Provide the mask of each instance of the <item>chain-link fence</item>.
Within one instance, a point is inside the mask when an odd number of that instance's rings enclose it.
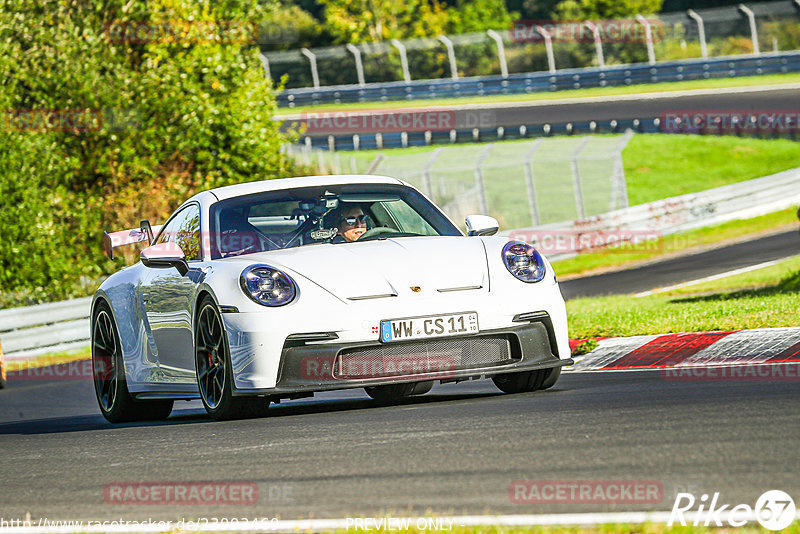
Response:
[[[505,229],[519,228],[590,217],[628,206],[626,185],[621,153],[634,133],[629,131],[622,135],[540,138],[532,141],[453,146],[425,149],[381,152],[369,159],[363,154],[344,154],[295,146],[289,151],[304,163],[317,165],[323,173],[366,173],[397,177],[410,183],[422,191],[460,225],[468,214],[486,214],[495,217]]]
[[[512,27],[475,33],[397,41],[296,50],[264,51],[262,57],[268,73],[275,81],[288,74],[287,88],[312,87],[459,77],[495,75],[621,64],[772,52],[800,49],[800,6],[793,0],[776,1],[667,14],[621,20],[564,22],[546,21],[516,21]]]

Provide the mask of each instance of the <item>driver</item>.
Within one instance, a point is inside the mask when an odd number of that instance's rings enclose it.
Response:
[[[341,236],[346,242],[353,242],[358,240],[367,230],[367,217],[361,208],[357,203],[351,206],[347,206],[342,209],[338,225],[338,232],[337,237]]]

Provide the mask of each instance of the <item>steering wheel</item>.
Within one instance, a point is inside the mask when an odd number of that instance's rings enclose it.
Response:
[[[389,235],[402,233],[394,228],[379,226],[370,229],[360,236],[357,241],[365,241],[379,237],[383,235]]]

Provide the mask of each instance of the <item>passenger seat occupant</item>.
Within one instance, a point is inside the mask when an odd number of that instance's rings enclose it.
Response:
[[[247,252],[255,252],[260,250],[260,245],[259,232],[256,227],[249,223],[247,219],[243,214],[236,210],[231,209],[227,209],[220,212],[220,234],[219,251],[222,256],[238,255]]]

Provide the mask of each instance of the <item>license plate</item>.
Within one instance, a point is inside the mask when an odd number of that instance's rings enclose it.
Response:
[[[386,342],[403,341],[424,338],[471,334],[479,333],[477,313],[473,312],[437,315],[381,321],[381,341]]]

